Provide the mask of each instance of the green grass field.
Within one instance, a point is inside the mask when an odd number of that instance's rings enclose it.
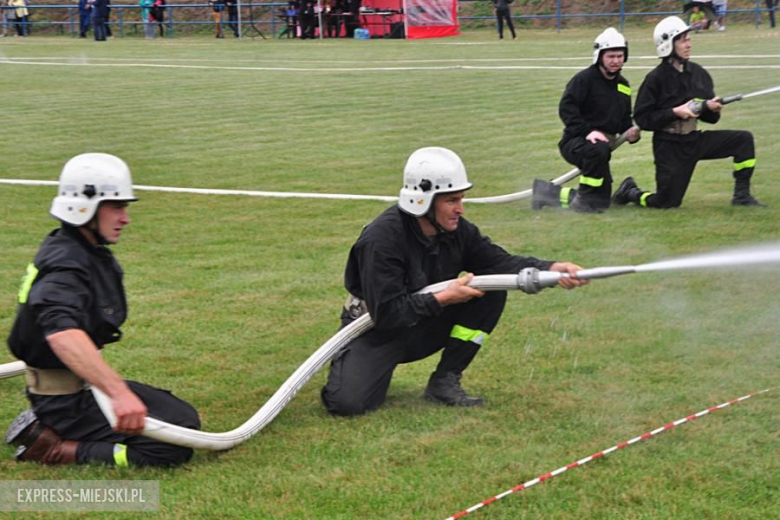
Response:
[[[499,328],[464,376],[464,387],[488,401],[480,409],[452,409],[425,402],[420,396],[436,358],[398,368],[383,409],[355,420],[329,417],[318,402],[325,372],[316,375],[270,426],[247,442],[225,453],[199,452],[188,466],[175,470],[87,467],[44,467],[13,462],[11,447],[0,445],[0,480],[160,480],[160,518],[443,518],[533,478],[685,416],[778,383],[780,284],[775,267],[642,274],[597,281],[577,291],[549,290],[535,296],[513,293]],[[65,161],[77,153],[100,150],[125,158],[138,185],[380,195],[397,195],[404,161],[419,146],[449,146],[463,157],[478,198],[528,189],[534,177],[553,178],[571,169],[556,150],[562,128],[556,106],[568,78],[588,64],[596,29],[521,31],[518,41],[498,42],[488,30],[432,41],[215,41],[209,38],[161,40],[118,39],[101,44],[64,38],[5,39],[0,43],[3,137],[0,178],[56,180]],[[130,226],[114,250],[125,270],[130,310],[123,341],[106,349],[105,357],[123,376],[172,390],[199,408],[206,431],[224,432],[246,421],[311,353],[335,333],[343,300],[342,273],[348,250],[363,225],[389,205],[385,202],[216,196],[139,191]],[[478,511],[475,518],[767,519],[780,516],[777,389],[612,454]],[[637,264],[780,239],[780,93],[729,104],[716,128],[749,129],[755,136],[758,162],[753,192],[768,208],[731,208],[731,166],[728,160],[700,163],[681,209],[655,212],[628,206],[591,216],[556,211],[531,212],[529,202],[467,206],[467,217],[509,251],[595,266]],[[780,32],[730,25],[727,32],[694,35],[694,59],[710,70],[719,95],[745,93],[780,84]],[[0,335],[11,329],[19,280],[43,237],[56,224],[46,213],[55,188],[2,184],[0,196]],[[650,132],[637,144],[616,150],[612,163],[616,180],[632,174],[643,188],[654,188]],[[637,93],[643,77],[656,63],[649,25],[627,31],[632,53],[624,73]],[[0,425],[7,425],[26,405],[21,377],[0,381]],[[131,512],[98,515],[131,519]]]

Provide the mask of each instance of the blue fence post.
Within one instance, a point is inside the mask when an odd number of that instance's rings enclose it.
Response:
[[[759,27],[760,22],[761,6],[760,4],[761,0],[756,0],[755,21],[755,26],[757,30]]]
[[[120,38],[124,38],[124,31],[123,14],[123,10],[122,6],[118,6],[117,9],[118,13],[117,15],[119,30],[119,34]]]
[[[559,32],[560,34],[561,28],[561,0],[557,0],[556,3],[556,22],[557,32]]]
[[[74,9],[73,7],[69,7],[68,11],[69,15],[69,23],[71,35],[72,38],[75,37],[74,21],[74,17],[73,15]]]
[[[173,23],[174,15],[174,8],[172,5],[170,8],[168,19],[168,37],[171,38],[174,36],[174,21]]]
[[[620,3],[620,32],[622,33],[624,32],[625,14],[625,0],[621,0]]]

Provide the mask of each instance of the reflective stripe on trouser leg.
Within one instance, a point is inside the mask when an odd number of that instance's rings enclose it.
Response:
[[[644,207],[647,207],[647,199],[653,194],[650,192],[643,192],[640,197],[639,204]]]
[[[562,208],[568,208],[571,197],[572,192],[576,190],[568,187],[562,187],[559,196],[560,203]]]
[[[756,164],[756,160],[757,159],[754,158],[743,161],[734,163],[734,171],[738,171],[742,170],[746,168],[754,168]]]
[[[756,163],[756,159],[752,158],[744,161],[734,163],[733,175],[735,179],[751,179]]]
[[[450,337],[466,342],[471,342],[477,345],[483,345],[490,335],[483,331],[471,329],[456,324],[451,331]]]
[[[602,186],[604,182],[604,177],[600,178],[588,177],[581,175],[579,180],[580,184],[597,188]]]
[[[129,465],[127,454],[127,446],[123,444],[117,443],[114,446],[113,453],[115,465],[118,467],[128,467]]]

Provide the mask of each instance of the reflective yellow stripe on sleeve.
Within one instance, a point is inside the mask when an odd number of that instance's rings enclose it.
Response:
[[[25,304],[27,301],[31,287],[33,283],[39,272],[38,268],[32,263],[27,266],[26,273],[23,278],[18,294],[18,300],[20,304]]]
[[[489,334],[483,331],[471,329],[460,325],[455,325],[451,332],[450,337],[461,340],[461,341],[470,342],[481,345],[489,338]]]

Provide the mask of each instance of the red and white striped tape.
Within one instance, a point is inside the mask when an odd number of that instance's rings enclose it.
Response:
[[[763,393],[767,392],[771,389],[765,389],[727,402],[675,421],[649,432],[567,465],[545,474],[492,497],[447,518],[447,520],[456,520],[513,493],[521,491],[577,467],[621,449],[690,421]]]

